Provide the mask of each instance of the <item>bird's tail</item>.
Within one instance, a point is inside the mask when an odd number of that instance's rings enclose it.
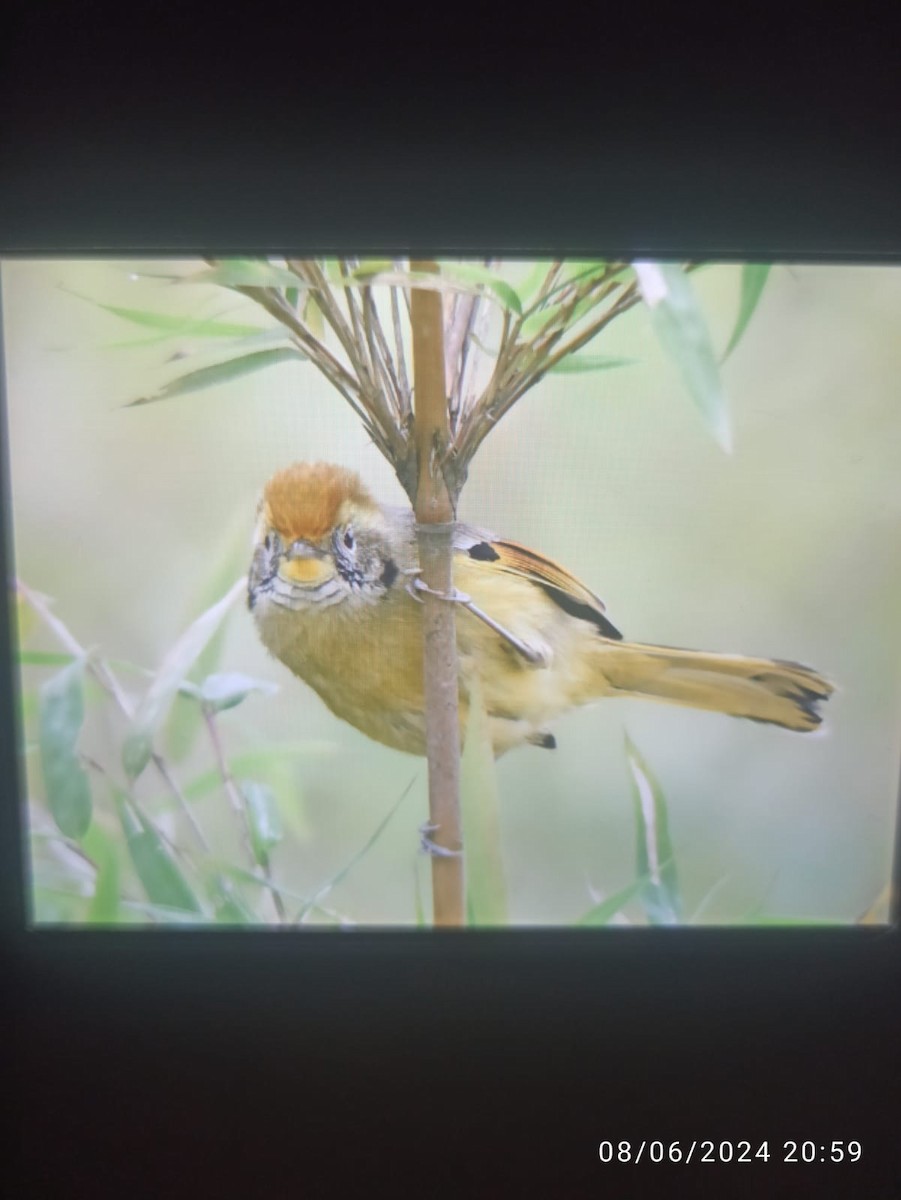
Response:
[[[834,691],[833,685],[813,670],[795,662],[716,654],[634,643],[605,641],[598,643],[594,665],[599,686],[598,695],[622,694],[647,698],[774,724],[796,731],[806,732],[816,729],[822,719],[816,707]]]

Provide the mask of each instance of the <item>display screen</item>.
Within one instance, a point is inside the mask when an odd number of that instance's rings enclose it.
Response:
[[[11,584],[27,901],[32,926],[429,928],[436,924],[629,930],[649,925],[850,925],[888,922],[901,749],[901,492],[897,464],[901,435],[901,268],[888,266],[608,261],[296,259],[7,259],[2,268]]]

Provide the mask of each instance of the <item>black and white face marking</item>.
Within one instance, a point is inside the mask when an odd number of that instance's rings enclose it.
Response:
[[[333,547],[338,573],[354,595],[367,600],[375,600],[384,595],[397,577],[398,571],[382,540],[366,529],[359,533],[352,524],[348,524],[335,530],[333,538]]]
[[[248,578],[248,606],[252,611],[260,594],[271,591],[273,581],[277,573],[278,565],[282,550],[280,539],[274,531],[268,531],[264,539],[255,546]]]
[[[251,611],[261,596],[267,596],[275,605],[294,610],[313,605],[332,606],[348,600],[371,602],[383,597],[398,575],[397,568],[377,537],[365,530],[361,536],[350,523],[334,529],[330,548],[323,548],[301,540],[286,546],[276,531],[268,530],[255,549],[249,577],[248,600]],[[280,571],[284,563],[321,563],[322,571],[311,570],[307,579],[304,572]]]

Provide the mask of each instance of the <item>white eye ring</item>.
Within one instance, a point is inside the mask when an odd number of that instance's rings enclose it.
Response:
[[[355,541],[352,527],[348,526],[343,536],[343,544],[348,550],[352,550],[354,547]]]

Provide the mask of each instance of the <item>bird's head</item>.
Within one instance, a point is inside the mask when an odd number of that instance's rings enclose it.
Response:
[[[249,604],[252,610],[264,595],[280,607],[297,610],[318,605],[332,606],[347,601],[372,601],[383,595],[397,577],[398,567],[393,557],[391,529],[387,516],[353,471],[327,463],[297,463],[275,474],[266,485],[259,508],[249,580]]]

